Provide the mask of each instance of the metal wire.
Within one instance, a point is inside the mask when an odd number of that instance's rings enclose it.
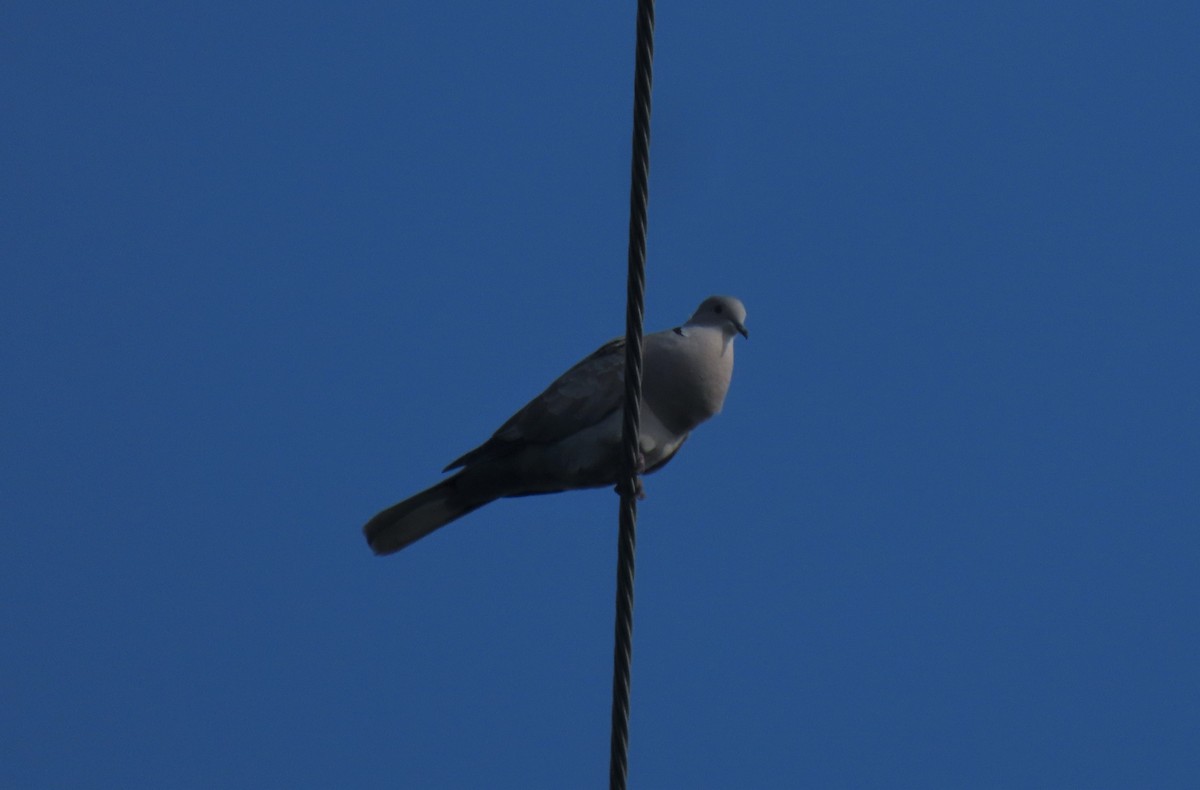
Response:
[[[620,496],[610,771],[610,789],[619,790],[626,788],[632,645],[632,621],[639,463],[640,403],[643,374],[643,333],[649,158],[654,16],[654,0],[638,0],[634,93],[626,330],[625,400],[621,465],[618,489]]]

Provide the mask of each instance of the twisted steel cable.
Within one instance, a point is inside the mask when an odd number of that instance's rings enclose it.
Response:
[[[626,330],[625,395],[621,465],[617,486],[620,496],[610,768],[610,789],[619,790],[626,788],[632,645],[632,620],[639,462],[640,404],[643,375],[643,329],[647,220],[654,15],[654,0],[638,0],[633,120]]]

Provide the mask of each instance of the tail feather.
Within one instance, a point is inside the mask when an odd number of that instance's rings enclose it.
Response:
[[[493,498],[464,497],[460,491],[456,475],[378,513],[364,526],[363,531],[368,543],[376,555],[384,555],[396,552],[447,524],[490,502]]]

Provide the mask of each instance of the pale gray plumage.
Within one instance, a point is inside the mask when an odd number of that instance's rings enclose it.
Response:
[[[444,471],[462,468],[448,479],[377,514],[363,529],[370,546],[379,555],[399,550],[440,527],[496,499],[615,484],[622,433],[625,340],[614,339],[571,368],[497,430],[488,441],[449,464]],[[645,336],[640,443],[643,472],[653,472],[668,462],[695,427],[720,411],[730,383],[733,365],[733,339],[736,334],[747,336],[744,305],[734,297],[714,296],[705,300],[683,326]]]

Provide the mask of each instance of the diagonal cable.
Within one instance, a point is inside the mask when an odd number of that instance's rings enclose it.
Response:
[[[626,788],[632,645],[632,616],[635,561],[640,419],[639,407],[643,375],[642,355],[646,247],[654,14],[654,0],[638,0],[633,120],[626,331],[625,400],[621,465],[618,486],[620,497],[611,741],[610,788],[620,790]]]

